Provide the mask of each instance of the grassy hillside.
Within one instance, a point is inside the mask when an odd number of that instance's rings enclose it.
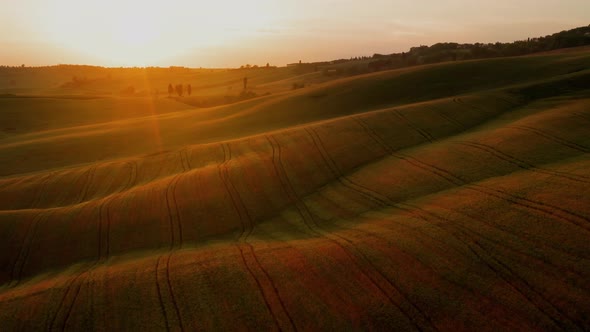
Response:
[[[265,84],[279,88],[272,94],[221,107],[195,108],[182,99],[102,95],[96,98],[37,96],[7,96],[0,98],[0,115],[4,132],[0,139],[0,235],[0,323],[6,330],[225,330],[234,328],[257,330],[386,330],[586,330],[590,328],[590,249],[587,244],[590,233],[590,52],[580,52],[432,65],[337,80],[294,91],[282,86],[294,76],[269,74]]]

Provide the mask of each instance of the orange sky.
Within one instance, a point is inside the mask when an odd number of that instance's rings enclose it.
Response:
[[[429,45],[441,41],[470,42],[510,41],[548,34],[590,24],[590,1],[584,0],[509,0],[484,1],[450,0],[445,1],[423,0],[408,1],[388,0],[286,0],[214,1],[192,0],[155,1],[141,0],[103,0],[99,1],[69,0],[1,0],[0,21],[0,65],[48,65],[62,63],[89,64],[111,66],[181,65],[195,67],[232,67],[248,63],[282,65],[300,60],[314,61],[403,51],[421,44]]]

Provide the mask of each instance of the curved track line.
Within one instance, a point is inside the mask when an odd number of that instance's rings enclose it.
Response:
[[[415,158],[398,154],[393,154],[395,157],[400,158],[411,163],[413,165],[424,170],[432,173],[446,180],[452,184],[470,189],[505,200],[517,205],[523,206],[555,216],[559,217],[550,210],[528,205],[519,204],[519,202],[515,202],[515,200],[521,200],[528,201],[529,203],[557,209],[563,212],[577,217],[584,220],[588,221],[588,219],[576,213],[548,204],[531,200],[521,197],[512,195],[504,191],[486,187],[480,185],[468,183],[462,179],[447,171],[433,165],[427,164]],[[392,151],[391,150],[385,141],[380,138],[379,135],[370,128],[359,119],[357,119],[360,125],[367,130],[367,133],[383,146],[388,151]],[[587,228],[570,219],[565,218],[565,220],[576,225],[577,226],[585,229]],[[504,196],[494,195],[494,192],[495,192]],[[560,219],[564,219],[562,216]]]
[[[228,143],[221,143],[224,154],[224,160],[219,166],[219,174],[226,190],[230,196],[230,200],[239,217],[241,225],[241,231],[236,244],[241,256],[243,262],[248,272],[255,281],[266,306],[278,329],[282,330],[281,325],[279,322],[278,313],[275,313],[262,284],[262,281],[257,278],[254,272],[247,262],[241,245],[242,241],[248,248],[250,253],[254,259],[256,267],[263,273],[280,305],[282,313],[286,316],[293,330],[297,330],[293,320],[286,308],[275,284],[270,275],[262,265],[259,260],[252,245],[246,241],[253,230],[253,222],[235,186],[231,180],[229,173],[228,165],[231,160],[231,149]]]
[[[179,173],[170,182],[167,188],[165,193],[170,227],[170,237],[171,235],[170,249],[173,249],[177,247],[182,247],[183,240],[182,225],[175,193],[176,187],[183,173]],[[174,205],[174,210],[176,214],[176,218],[173,217],[173,213],[172,204]],[[175,237],[175,228],[178,228],[178,233]],[[176,236],[179,240],[175,240]],[[176,223],[176,227],[174,226]]]
[[[170,260],[175,251],[182,247],[182,229],[175,196],[174,192],[177,184],[183,173],[176,175],[170,182],[165,192],[170,228],[170,246],[166,261],[165,274],[165,280],[171,303],[174,309],[180,330],[184,331],[182,319],[175,294],[172,285],[170,278]],[[160,255],[157,260],[156,267],[156,285],[158,296],[166,324],[167,330],[168,332],[171,328],[168,315],[166,311],[162,296],[162,288],[158,276],[160,261],[164,255]],[[179,228],[178,241],[175,241],[174,218],[172,214],[172,210],[170,200],[170,192],[172,195],[172,200],[176,210],[177,227]]]
[[[420,330],[437,329],[428,316],[409,299],[397,286],[393,284],[377,266],[358,248],[354,246],[354,242],[343,236],[336,234],[329,234],[323,231],[309,210],[304,202],[300,200],[302,208],[308,212],[305,214],[309,216],[320,234],[319,235],[324,237],[332,242],[342,249],[350,259],[359,269],[384,296],[393,305],[404,315],[416,329]],[[339,182],[348,187],[347,183],[343,179],[342,173],[326,150],[319,136],[311,126],[305,128],[313,142],[316,148],[320,153],[325,163],[338,180]],[[402,308],[401,304],[394,300],[384,288],[378,283],[375,277],[389,286],[393,291],[401,296],[410,307],[414,313],[410,314],[407,310]],[[373,277],[357,263],[355,257],[362,259],[376,276]],[[341,242],[333,238],[337,238],[346,243],[351,247],[348,251]],[[357,254],[356,256],[349,250],[354,250]]]
[[[525,242],[532,248],[546,248],[559,254],[568,256],[576,260],[582,260],[586,258],[572,254],[560,248],[541,242],[528,239],[526,236],[524,237],[520,234],[513,232],[483,218],[475,216],[459,210],[453,209],[447,206],[435,204],[435,206],[453,213],[462,215],[470,219],[474,222],[480,222],[495,230],[516,238],[521,242]],[[582,279],[587,277],[572,269],[567,267],[557,265],[549,260],[530,254],[526,252],[509,246],[497,239],[483,235],[463,226],[463,228],[468,229],[471,233],[476,234],[481,238],[497,246],[505,248],[505,249],[528,257],[532,259],[554,267],[556,271],[566,271],[576,275],[577,276]]]
[[[176,184],[181,175],[182,174],[178,174],[172,178],[169,183],[164,194],[166,199],[166,204],[168,215],[170,231],[170,250],[174,249],[177,245],[175,238],[175,228],[176,228],[174,224],[179,224],[174,221],[174,217],[173,217],[171,205],[169,196],[171,191],[173,191]],[[174,198],[171,199],[174,200]]]
[[[245,232],[246,226],[244,220],[243,211],[238,206],[234,196],[231,191],[228,179],[229,176],[227,164],[231,161],[231,151],[227,145],[227,143],[221,143],[224,155],[224,159],[222,163],[218,165],[218,170],[220,178],[227,192],[230,197],[230,201],[238,214],[241,230],[237,240],[240,240]]]
[[[384,202],[384,204],[392,207],[409,213],[415,216],[414,210],[422,211],[422,213],[426,213],[431,214],[424,210],[417,207],[402,203],[398,204],[391,201],[387,198],[380,198],[381,195],[375,192],[368,188],[363,187],[375,194],[375,199],[378,201]],[[490,242],[494,242],[510,251],[519,253],[535,259],[540,260],[540,259],[532,256],[523,252],[507,246],[497,241],[492,240],[467,228],[458,225],[456,226],[461,227],[471,233],[478,237],[482,238]],[[471,252],[475,254],[481,260],[483,260],[476,252],[473,252],[473,249],[469,245],[469,243],[462,240],[458,238],[454,234],[452,235],[467,246],[468,246]],[[545,260],[541,260],[542,261],[549,265],[551,265],[557,268],[563,269],[562,267],[558,267],[555,265]],[[442,218],[442,217],[435,215],[440,219],[444,219],[447,223],[452,224],[452,220]],[[499,273],[484,260],[485,264],[497,274]],[[570,272],[574,273],[581,278],[585,278],[576,272],[570,269],[566,269]],[[430,222],[422,215],[417,215],[426,222]],[[565,316],[566,315],[557,308],[555,306],[554,309],[558,311],[561,315]],[[543,300],[553,307],[552,303],[547,300],[543,298]],[[371,232],[366,232],[359,230],[354,230],[361,232],[369,234]],[[412,208],[404,208],[402,205],[410,206]],[[444,230],[440,225],[434,224],[438,227]],[[530,299],[523,294],[520,295],[524,295],[530,303]],[[557,322],[552,317],[548,317],[555,322]],[[542,297],[541,293],[535,292],[540,296]],[[514,288],[514,285],[510,284],[510,286]],[[350,189],[357,190],[354,188],[350,187]],[[499,264],[503,264],[502,262],[498,261]],[[360,190],[359,193],[364,194]],[[450,210],[446,206],[445,209]],[[510,282],[504,278],[506,282]],[[351,181],[351,184],[356,184]],[[431,237],[432,239],[437,240],[437,239]],[[543,310],[542,313],[546,314]],[[431,236],[425,234],[429,237]],[[531,304],[535,304],[531,302]],[[576,324],[572,322],[574,325]],[[483,248],[480,249],[484,250]]]
[[[427,141],[432,142],[436,139],[431,135],[426,131],[417,126],[411,122],[410,122],[408,118],[398,110],[394,110],[393,113],[395,114],[410,127],[413,129],[426,139]]]
[[[74,292],[73,298],[66,312],[66,314],[62,324],[62,331],[66,330],[67,323],[70,317],[81,290],[82,285],[83,281],[79,281],[76,286]],[[76,280],[82,278],[83,275],[87,275],[90,273],[89,272],[96,263],[94,265],[78,275],[72,282],[68,287],[68,290],[64,296],[62,303],[64,303],[68,292],[69,292],[70,288],[74,283]]]
[[[518,130],[531,132],[538,135],[562,145],[563,145],[575,150],[586,153],[590,153],[590,148],[581,145],[571,141],[558,137],[547,132],[539,129],[527,126],[512,125],[505,128],[519,129]]]
[[[66,288],[61,300],[51,322],[48,330],[54,330],[59,314],[65,306],[67,308],[64,315],[63,322],[60,324],[62,331],[65,331],[67,323],[71,316],[74,307],[80,293],[83,281],[82,280],[78,281],[80,279],[84,276],[89,275],[91,270],[99,264],[101,260],[97,259],[92,264],[84,268],[73,278],[66,284]],[[72,292],[72,298],[69,304],[66,304],[68,296]],[[74,289],[72,290],[73,285]]]
[[[78,203],[84,202],[85,201],[88,194],[89,189],[92,183],[93,177],[95,172],[98,165],[94,165],[89,168],[89,169],[87,173],[86,182],[84,186],[81,194]]]
[[[181,166],[183,170],[184,173],[185,171],[186,173],[187,169],[185,165],[183,153],[182,149],[180,150],[178,150],[178,154],[180,161]]]
[[[20,249],[13,266],[11,270],[10,286],[13,287],[17,285],[20,281],[25,264],[29,254],[30,248],[32,244],[36,231],[40,218],[41,220],[42,213],[40,212],[30,221],[25,233]]]
[[[525,208],[526,209],[542,212],[547,215],[551,215],[587,231],[590,232],[590,226],[574,221],[577,219],[590,223],[590,219],[577,213],[548,203],[532,200],[524,197],[513,195],[505,191],[473,183],[469,183],[455,175],[439,167],[425,163],[415,158],[405,155],[400,155],[408,160],[412,160],[414,165],[445,179],[450,183],[456,186],[472,190],[483,194],[501,199],[508,202]],[[562,212],[557,213],[556,211]]]
[[[460,187],[464,187],[485,194],[502,199],[511,203],[549,214],[571,223],[590,232],[590,229],[568,218],[556,214],[548,208],[554,209],[560,211],[565,214],[590,222],[588,218],[568,210],[542,202],[535,201],[522,197],[513,195],[504,191],[483,186],[476,184],[471,184],[455,175],[439,167],[425,163],[415,158],[397,153],[392,155],[426,171],[441,177],[453,185]],[[373,135],[367,133],[383,145],[384,144],[373,131]],[[523,201],[531,204],[521,203]]]
[[[442,110],[437,107],[430,106],[429,108],[434,110],[434,112],[447,121],[454,124],[456,126],[461,129],[467,129],[467,127],[462,123],[458,120],[452,117],[447,114]]]
[[[551,314],[547,312],[548,308],[541,308],[537,302],[540,302],[556,312],[564,318],[569,319],[569,317],[544,297],[541,293],[536,290],[524,279],[508,266],[482,247],[477,240],[471,241],[467,233],[470,233],[476,237],[479,237],[476,233],[449,219],[440,216],[432,212],[428,211],[416,206],[405,203],[403,205],[420,212],[425,221],[428,221],[424,214],[431,216],[459,228],[465,238],[461,239],[455,234],[446,230],[439,224],[432,224],[446,231],[465,244],[470,251],[481,261],[485,264],[497,275],[501,278],[511,287],[547,317],[557,326],[571,331],[571,327],[563,326],[563,319],[557,319]],[[493,267],[489,260],[482,257],[474,248],[474,245],[482,252],[486,253],[489,258],[498,265],[508,272],[502,274],[498,269]],[[517,279],[521,285],[520,287],[510,280]],[[536,301],[531,297],[532,292],[538,300]],[[576,326],[574,322],[570,320],[573,325]]]
[[[175,294],[173,290],[172,285],[170,278],[170,260],[173,254],[173,251],[168,254],[168,255],[166,263],[166,281],[168,289],[172,304],[176,314],[178,321],[180,330],[184,332],[184,329],[181,315],[178,306]]]
[[[572,174],[565,172],[551,170],[538,167],[527,162],[505,153],[489,145],[479,143],[470,141],[456,141],[455,143],[474,148],[485,152],[497,158],[505,161],[522,169],[539,173],[542,173],[559,177],[582,183],[590,184],[590,178],[585,176]]]
[[[111,220],[109,210],[110,212],[109,206],[116,196],[111,196],[103,200],[103,201],[99,208],[98,237],[99,235],[98,248],[99,260],[103,260],[107,259],[110,255],[110,234]],[[105,229],[103,232],[103,224]],[[104,243],[104,250],[103,247],[103,241]],[[106,252],[103,254],[103,250]]]
[[[585,120],[590,121],[590,115],[582,113],[574,112],[575,113],[571,113],[574,115]]]
[[[137,168],[137,162],[135,161],[130,161],[126,163],[130,166],[130,173],[128,183],[122,191],[126,191],[130,189],[134,186],[136,185],[138,173]]]
[[[434,269],[414,256],[409,252],[400,247],[392,245],[390,239],[383,237],[378,233],[339,225],[338,227],[361,234],[364,234],[382,241],[389,246],[394,246],[396,249],[415,260],[425,268],[438,275],[444,280],[449,283],[476,296],[482,297],[480,296],[486,297],[487,300],[496,302],[499,306],[503,305],[493,298],[487,296],[475,290],[467,285],[458,282],[439,273]],[[457,249],[438,238],[432,236],[426,232],[420,230],[406,225],[402,223],[395,223],[399,226],[401,226],[418,233],[434,241],[449,247],[460,255],[466,255],[462,251]],[[417,216],[414,211],[401,207],[392,203],[391,207],[406,212],[418,218],[425,220],[422,216]],[[477,309],[476,310],[484,316],[488,313]],[[462,244],[467,245],[463,240],[458,239]],[[453,237],[457,238],[454,234]],[[449,231],[443,230],[447,232]]]
[[[158,276],[160,261],[163,256],[164,255],[159,255],[156,261],[155,274],[156,287],[158,299],[160,306],[161,311],[164,318],[166,329],[166,331],[170,332],[170,325],[167,312],[164,303],[162,295],[161,287],[160,285]]]
[[[48,331],[56,329],[57,322],[59,315],[63,308],[67,306],[67,307],[63,322],[59,324],[62,330],[65,330],[65,326],[69,317],[69,313],[73,304],[67,305],[66,303],[68,295],[71,291],[72,286],[87,270],[83,270],[74,277],[69,280],[66,284],[65,290],[61,299],[58,304],[57,309],[50,322],[48,328],[45,329]],[[73,292],[76,293],[76,291]]]
[[[465,103],[462,98],[458,97],[454,97],[456,98],[453,98],[453,102],[459,105],[465,106],[465,107],[469,108],[474,109],[481,112],[485,112],[486,111],[477,106],[470,104]],[[518,104],[514,103],[513,103],[498,97],[493,97],[497,99],[505,102],[513,106]]]
[[[184,173],[179,173],[172,178],[169,183],[164,194],[166,201],[170,231],[170,239],[169,252],[166,259],[165,274],[166,289],[172,306],[181,331],[184,331],[182,319],[178,304],[172,285],[170,277],[170,260],[175,251],[182,247],[183,241],[182,225],[175,192],[179,180]],[[165,307],[162,295],[162,287],[159,280],[160,261],[165,255],[159,255],[156,264],[155,272],[156,282],[156,287],[161,310],[166,324],[166,330],[171,331],[170,318]],[[184,169],[184,164],[182,161],[182,153],[179,152],[181,163]],[[173,215],[172,203],[174,206],[174,211],[176,214],[176,219]],[[178,227],[178,235],[175,237],[175,228]]]
[[[48,174],[47,174],[45,178],[42,181],[39,187],[37,194],[33,200],[30,204],[30,208],[32,209],[37,208],[41,201],[41,197],[43,196],[44,190],[45,190],[50,179],[51,179],[58,173],[56,172],[52,172]]]
[[[309,221],[311,217],[310,215],[304,215],[304,209],[302,210],[298,205],[300,201],[288,176],[287,175],[282,163],[280,146],[273,135],[266,135],[267,140],[272,148],[272,161],[273,167],[283,190],[291,202],[295,204],[299,212],[302,217],[304,225],[312,232],[315,234],[318,234],[310,224]]]
[[[188,170],[192,170],[192,166],[190,160],[188,151],[188,147],[186,147],[182,150],[184,154],[184,156]],[[192,153],[191,154],[192,156]]]
[[[541,294],[537,293],[531,286],[527,284],[528,286],[531,290],[532,291],[536,292],[538,296],[539,296],[555,310],[561,314],[562,316],[566,315],[558,309],[559,308],[553,306],[550,302],[543,298]],[[462,182],[464,181],[460,179],[453,175],[453,174],[446,172],[447,174],[452,178],[450,179],[446,177],[444,178],[454,183],[458,180]],[[502,262],[494,258],[498,264],[501,264],[504,268],[508,269],[511,274],[515,276],[517,275],[511,269]],[[556,326],[562,326],[550,315],[549,315],[543,311],[542,312],[544,313],[558,325]],[[534,305],[534,304],[530,298],[518,290],[518,291]],[[381,198],[377,196],[376,195],[376,200],[382,202],[387,203],[387,201],[385,201]],[[359,119],[358,118],[359,124],[360,124],[366,129],[368,129],[364,123]],[[384,142],[378,138],[380,137],[376,136],[374,137],[378,142],[382,143]],[[486,264],[492,269],[498,274],[500,273],[487,263]],[[483,260],[470,246],[470,250],[479,257]],[[445,172],[445,171],[434,166],[431,166],[440,171],[441,171]],[[391,203],[387,205],[391,205],[398,208],[400,206],[396,204],[392,205]],[[390,150],[387,145],[383,146],[388,150]],[[411,158],[420,163],[425,164],[423,163],[413,158]],[[449,222],[453,222],[451,221],[445,218],[445,221]],[[526,283],[526,280],[525,280],[521,278],[522,282]],[[420,208],[417,207],[412,207],[415,210]],[[470,245],[464,241],[460,241],[468,245]],[[473,231],[469,230],[468,231],[474,234]],[[368,130],[368,134],[371,134],[371,132]],[[427,211],[420,209],[424,212],[428,212]],[[507,279],[503,278],[504,279],[508,282],[509,282]],[[456,225],[460,228],[462,226]],[[453,181],[453,178],[455,178],[455,181]],[[508,195],[508,194],[504,192],[504,194]],[[439,217],[440,220],[443,217]],[[484,249],[480,247],[481,249],[485,251]],[[373,132],[372,134],[377,134]],[[491,189],[486,187],[485,187],[487,189]],[[437,173],[437,175],[441,175],[439,174]],[[365,188],[369,190],[371,189]],[[425,221],[427,220],[423,218]],[[571,323],[575,325],[573,322]]]
[[[181,216],[176,195],[176,191],[177,185],[181,177],[181,175],[179,175],[175,183],[173,188],[171,188],[172,200],[173,203],[175,208],[178,227],[178,238],[179,236],[178,247],[182,249],[183,243],[183,228],[181,218]]]

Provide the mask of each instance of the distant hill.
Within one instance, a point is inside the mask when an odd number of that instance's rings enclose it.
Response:
[[[410,48],[407,52],[388,54],[375,54],[371,56],[366,56],[300,65],[299,71],[317,71],[319,67],[326,76],[346,76],[426,64],[431,64],[450,61],[457,61],[516,56],[520,56],[566,48],[585,46],[590,45],[590,26],[582,27],[556,33],[542,37],[532,38],[506,43],[487,43],[461,44],[454,42],[443,42],[428,46],[423,45]]]

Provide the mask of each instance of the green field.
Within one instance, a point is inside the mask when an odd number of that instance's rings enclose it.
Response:
[[[590,330],[590,49],[533,56],[445,63],[332,79],[317,72],[301,73],[288,67],[239,70],[174,69],[26,68],[0,71],[0,239],[0,330],[141,330],[146,331],[243,330],[550,330],[585,331]],[[167,83],[192,84],[192,96],[168,97]],[[250,97],[240,99],[244,76],[248,77]],[[84,84],[71,85],[72,76],[85,77]],[[119,91],[132,85],[137,93],[122,95]],[[305,83],[305,88],[292,90],[293,83]]]

